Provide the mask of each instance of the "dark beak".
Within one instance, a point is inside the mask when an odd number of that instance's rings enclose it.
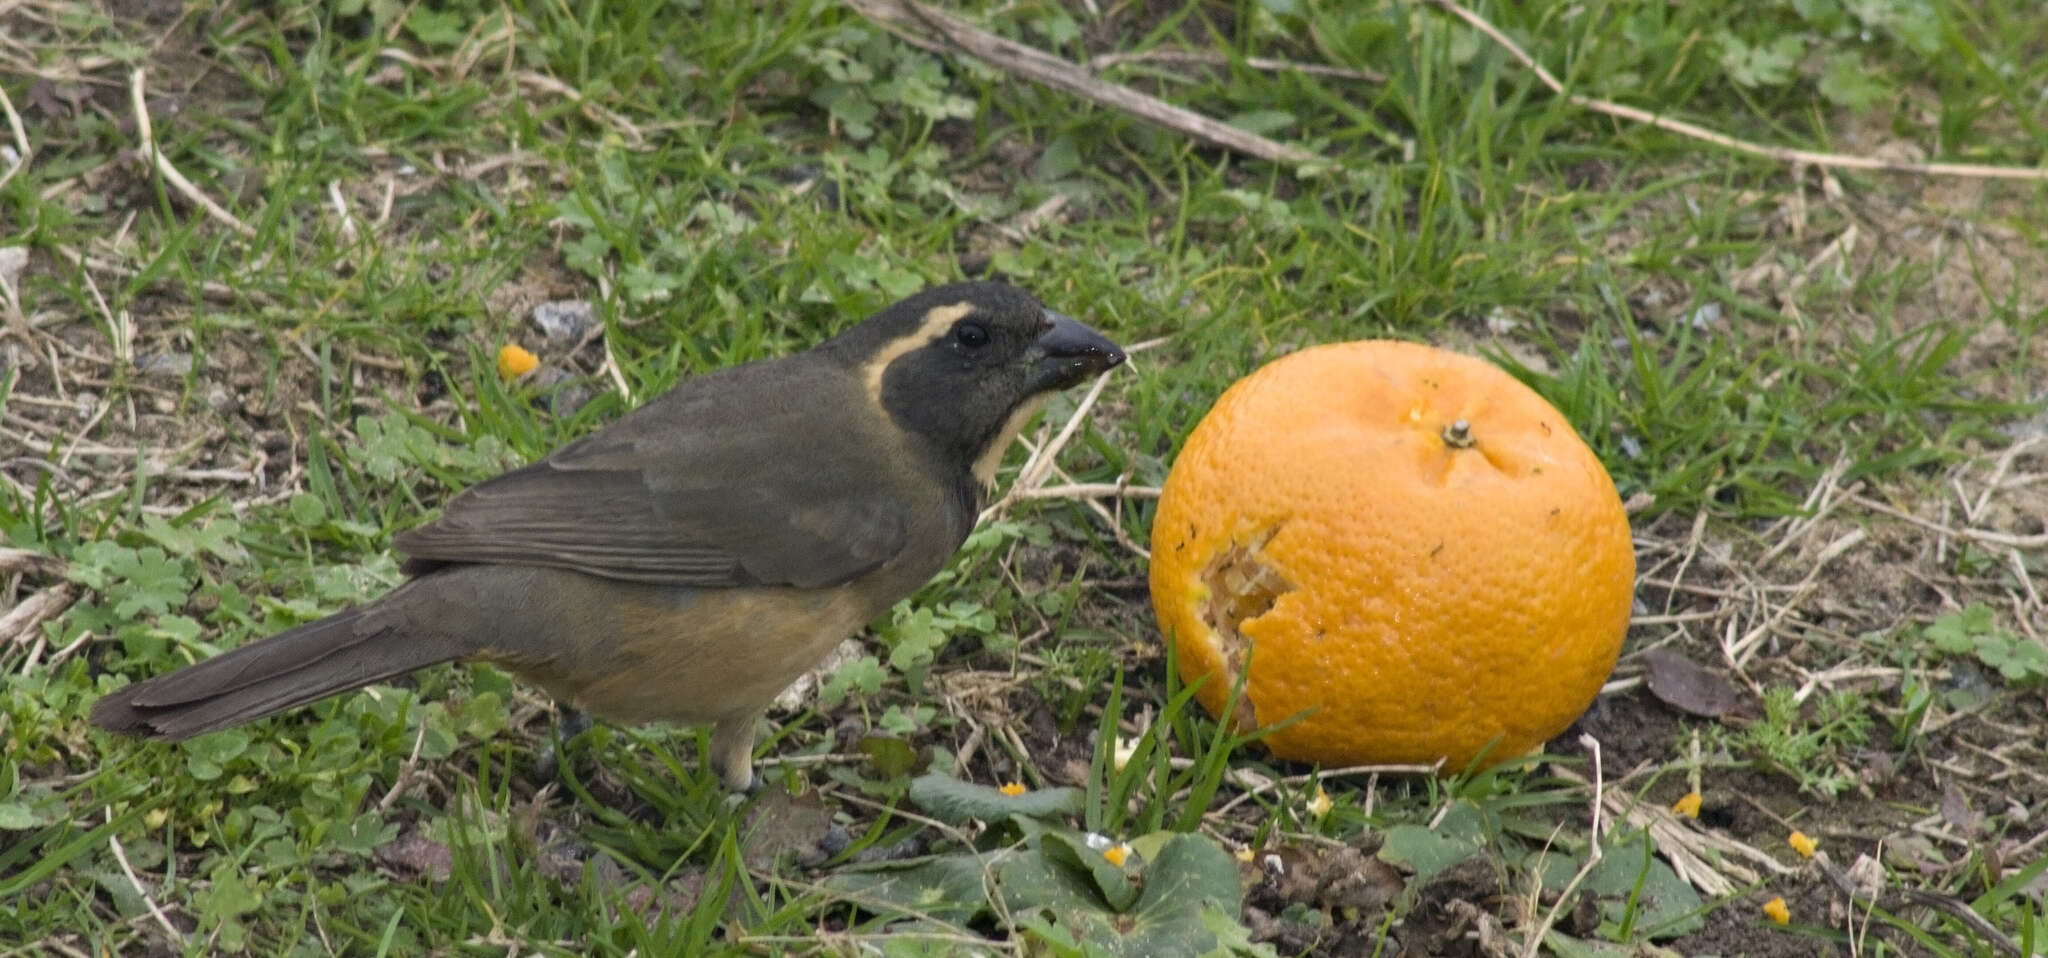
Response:
[[[1061,389],[1069,387],[1088,377],[1111,369],[1124,361],[1126,355],[1117,345],[1086,325],[1072,318],[1049,309],[1044,312],[1052,326],[1036,340],[1035,351],[1040,357],[1037,361],[1043,389]]]

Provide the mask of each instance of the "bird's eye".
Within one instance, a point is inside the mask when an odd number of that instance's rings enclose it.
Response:
[[[955,327],[954,338],[959,345],[968,349],[979,349],[986,346],[989,341],[989,335],[985,328],[979,324],[970,322],[961,324]]]

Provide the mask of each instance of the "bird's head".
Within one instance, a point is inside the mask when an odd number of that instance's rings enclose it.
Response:
[[[1084,324],[1047,308],[1028,292],[1001,283],[975,282],[934,287],[891,305],[836,339],[833,344],[860,372],[869,395],[899,427],[921,436],[948,459],[968,467],[987,484],[1005,449],[1049,395],[1122,363],[1125,355],[1117,345]]]

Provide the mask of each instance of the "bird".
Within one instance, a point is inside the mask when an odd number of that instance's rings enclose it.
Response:
[[[533,462],[478,483],[449,499],[439,517],[394,536],[406,580],[381,597],[103,695],[89,712],[92,724],[113,732],[169,743],[240,725],[438,664],[477,660],[501,666],[569,708],[620,725],[664,721],[711,727],[709,763],[728,789],[750,789],[755,727],[776,695],[835,646],[938,574],[972,531],[1004,452],[1051,395],[1122,364],[1126,354],[1107,337],[1010,284],[983,281],[936,285],[893,304],[807,350],[693,376],[613,422]]]

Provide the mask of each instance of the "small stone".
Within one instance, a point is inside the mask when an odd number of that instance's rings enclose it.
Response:
[[[1696,330],[1706,330],[1721,319],[1724,307],[1718,302],[1709,302],[1688,313],[1685,321]]]
[[[564,385],[553,391],[548,398],[548,405],[551,412],[558,417],[566,417],[572,415],[598,395],[598,391],[586,383],[579,382]]]
[[[586,300],[558,300],[540,304],[534,307],[530,315],[530,322],[551,342],[572,342],[580,340],[595,324],[597,320],[593,304]]]
[[[74,398],[74,416],[81,421],[89,421],[98,412],[100,404],[100,398],[96,393],[89,391],[80,391]]]
[[[28,249],[23,246],[0,246],[0,283],[13,287],[26,266],[28,259]]]
[[[135,368],[141,375],[165,378],[181,378],[190,373],[194,367],[194,358],[188,353],[174,352],[148,354],[138,357],[135,361]]]
[[[225,416],[233,413],[238,405],[238,401],[230,391],[221,386],[214,386],[205,393],[204,402],[214,413]]]

